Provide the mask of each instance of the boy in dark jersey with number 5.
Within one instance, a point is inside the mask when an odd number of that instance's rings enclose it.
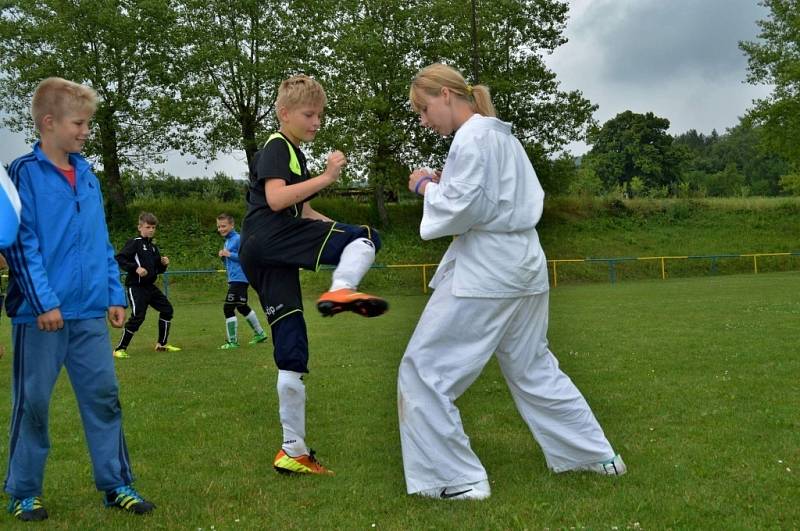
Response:
[[[305,75],[298,75],[284,81],[280,86],[275,106],[280,125],[280,131],[270,136],[263,149],[256,154],[251,164],[248,209],[243,226],[239,256],[245,275],[258,294],[272,331],[275,361],[278,368],[277,389],[279,401],[279,415],[283,430],[283,445],[273,461],[277,472],[299,474],[333,474],[320,464],[305,443],[305,389],[303,377],[308,371],[308,342],[298,269],[317,270],[321,264],[336,265],[330,290],[318,298],[317,307],[324,317],[344,311],[351,311],[367,317],[381,316],[388,308],[387,301],[358,291],[357,286],[372,264],[380,243],[378,233],[370,227],[340,224],[314,210],[307,202],[321,190],[337,181],[346,162],[344,154],[338,151],[328,154],[326,169],[320,176],[311,177],[306,166],[306,159],[298,144],[313,141],[319,128],[326,100],[325,91],[318,82]]]

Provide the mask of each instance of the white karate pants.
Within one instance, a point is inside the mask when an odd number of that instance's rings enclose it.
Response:
[[[497,358],[518,410],[542,449],[549,467],[557,473],[614,457],[614,452],[583,396],[567,375],[560,370],[558,362],[548,348],[546,335],[548,323],[548,294],[503,299],[461,298],[451,295],[452,275],[451,271],[441,281],[425,308],[400,364],[398,379],[398,411],[404,469],[408,493],[475,482],[488,479],[486,471],[471,448],[454,401],[475,381],[494,352]]]

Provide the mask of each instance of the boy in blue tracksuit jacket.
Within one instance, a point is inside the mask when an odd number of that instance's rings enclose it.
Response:
[[[89,135],[89,124],[96,107],[96,93],[88,87],[58,78],[48,78],[40,83],[33,96],[32,115],[40,137],[32,152],[12,162],[8,172],[19,192],[22,207],[19,235],[5,253],[12,274],[5,307],[12,320],[13,358],[13,404],[10,433],[8,470],[3,488],[11,497],[9,511],[20,520],[44,520],[48,515],[41,501],[45,464],[50,444],[48,433],[48,410],[53,388],[62,367],[66,367],[78,403],[91,458],[96,488],[104,493],[104,505],[143,515],[155,508],[132,488],[133,477],[123,432],[117,382],[105,318],[107,314],[112,326],[121,327],[125,317],[125,297],[107,231],[99,183],[88,162],[78,154]]]
[[[239,347],[238,338],[238,321],[235,314],[236,309],[245,317],[255,335],[248,343],[252,345],[264,342],[268,339],[259,321],[256,313],[248,304],[248,290],[249,284],[240,264],[239,256],[240,236],[234,227],[235,221],[231,215],[223,213],[217,217],[217,231],[225,240],[223,248],[218,253],[226,268],[229,287],[223,309],[226,321],[227,340],[219,349],[233,349]]]

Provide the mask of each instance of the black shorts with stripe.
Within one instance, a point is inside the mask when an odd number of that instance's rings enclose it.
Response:
[[[299,276],[299,269],[316,270],[322,265],[337,265],[344,248],[355,239],[366,238],[372,241],[377,250],[381,247],[378,232],[367,226],[359,226],[305,219],[301,218],[292,223],[294,230],[271,233],[251,223],[245,225],[242,232],[239,256],[244,273],[258,294],[270,326],[286,315],[303,310]]]
[[[233,282],[229,282],[229,286],[225,301],[226,304],[241,305],[246,305],[248,302],[248,290],[249,284],[246,282],[231,281]]]

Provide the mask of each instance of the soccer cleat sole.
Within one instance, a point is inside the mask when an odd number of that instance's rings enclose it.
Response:
[[[331,317],[336,314],[349,311],[367,317],[376,317],[388,312],[388,304],[385,300],[377,298],[365,298],[363,299],[357,299],[346,303],[330,301],[321,301],[317,303],[317,308],[323,317]]]

